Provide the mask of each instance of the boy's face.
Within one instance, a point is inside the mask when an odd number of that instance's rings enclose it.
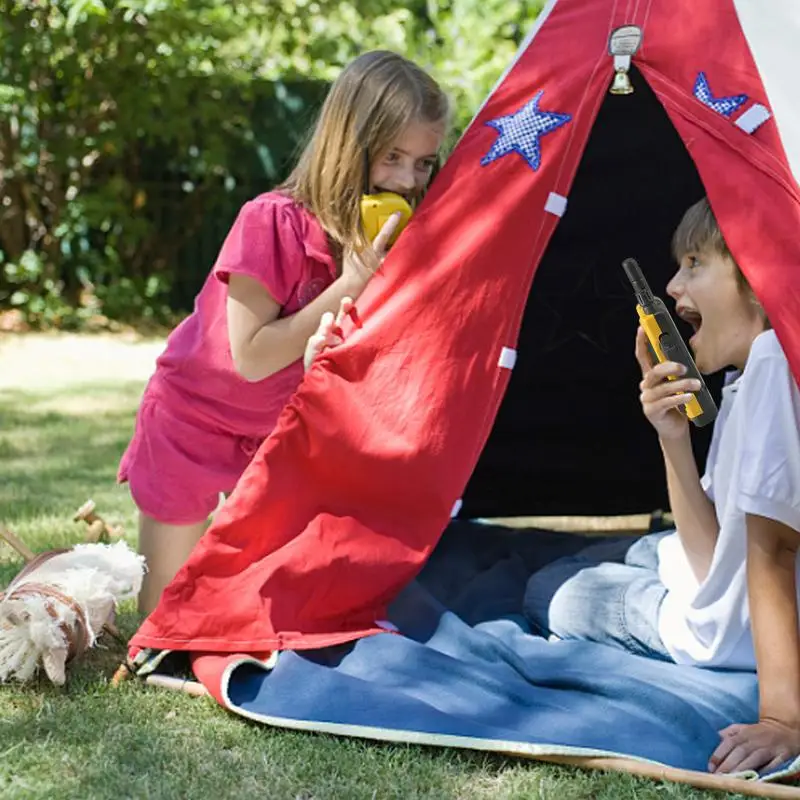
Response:
[[[689,342],[699,371],[705,375],[731,366],[744,369],[754,338],[765,329],[763,320],[752,300],[744,293],[737,278],[736,267],[732,260],[714,252],[705,251],[688,253],[682,258],[679,269],[667,286],[667,292],[676,302],[676,313],[696,330]]]

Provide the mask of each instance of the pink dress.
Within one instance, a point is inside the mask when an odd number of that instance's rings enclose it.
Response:
[[[228,277],[234,273],[256,278],[282,307],[280,317],[291,315],[317,297],[336,278],[336,264],[328,246],[326,235],[313,215],[286,196],[267,192],[244,205],[226,238],[213,269],[197,297],[193,313],[171,333],[143,395],[132,440],[121,460],[117,479],[129,482],[133,499],[142,512],[162,522],[172,524],[192,524],[205,520],[218,504],[220,492],[230,492],[261,442],[272,430],[279,415],[303,377],[301,359],[262,381],[248,382],[237,373],[232,360],[228,337],[226,310]]]

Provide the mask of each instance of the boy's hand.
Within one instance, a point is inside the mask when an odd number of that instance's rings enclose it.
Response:
[[[318,329],[308,340],[303,359],[304,371],[308,371],[312,363],[323,351],[329,347],[343,343],[341,327],[345,318],[351,311],[353,307],[353,299],[346,297],[341,300],[336,318],[330,311],[322,315]]]
[[[775,768],[781,764],[800,755],[800,729],[785,724],[777,720],[766,719],[750,725],[734,724],[720,731],[721,742],[712,755],[709,764],[709,772],[725,773],[738,772],[746,770],[768,771]]]
[[[637,332],[635,354],[641,369],[643,378],[640,384],[640,399],[645,416],[657,431],[662,440],[682,438],[687,433],[688,419],[679,409],[693,398],[692,392],[700,390],[702,384],[696,379],[680,379],[686,372],[684,365],[673,362],[665,362],[654,365],[647,347],[647,338],[641,326]],[[677,380],[669,380],[670,376],[674,376]]]

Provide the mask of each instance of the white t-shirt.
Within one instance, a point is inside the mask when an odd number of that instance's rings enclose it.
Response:
[[[667,650],[677,663],[738,669],[755,669],[755,656],[750,627],[746,579],[746,513],[772,518],[800,532],[800,392],[774,331],[769,330],[756,337],[743,373],[725,386],[702,485],[715,507],[720,529],[709,572],[702,584],[695,579],[677,533],[665,537],[659,544],[659,575],[668,590],[660,610],[658,631]],[[798,564],[798,588],[800,584],[800,560]]]

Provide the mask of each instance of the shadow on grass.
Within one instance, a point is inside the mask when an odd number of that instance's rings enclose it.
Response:
[[[73,798],[158,798],[266,796],[272,798],[330,798],[419,797],[432,798],[464,797],[463,786],[476,775],[493,780],[512,761],[499,757],[377,743],[269,728],[224,712],[208,698],[195,699],[129,682],[114,690],[106,683],[123,652],[114,644],[107,651],[97,650],[71,669],[66,687],[53,687],[45,679],[0,698],[2,739],[15,751],[13,757],[0,760],[0,790],[25,789],[24,796]]]
[[[70,545],[83,540],[85,524],[72,521],[73,513],[91,496],[97,503],[99,512],[111,523],[122,523],[132,533],[134,510],[126,488],[116,484],[117,465],[132,433],[142,385],[138,380],[111,384],[92,384],[56,394],[15,390],[0,391],[0,520],[17,533],[34,551]]]
[[[103,393],[90,386],[93,399],[104,394],[118,400],[118,407],[82,413],[39,410],[42,396],[20,391],[4,392],[0,398],[0,471],[3,491],[18,495],[15,499],[35,498],[41,512],[56,508],[60,499],[66,496],[76,485],[99,480],[114,483],[118,462],[132,434],[140,387],[139,382],[128,382]]]

